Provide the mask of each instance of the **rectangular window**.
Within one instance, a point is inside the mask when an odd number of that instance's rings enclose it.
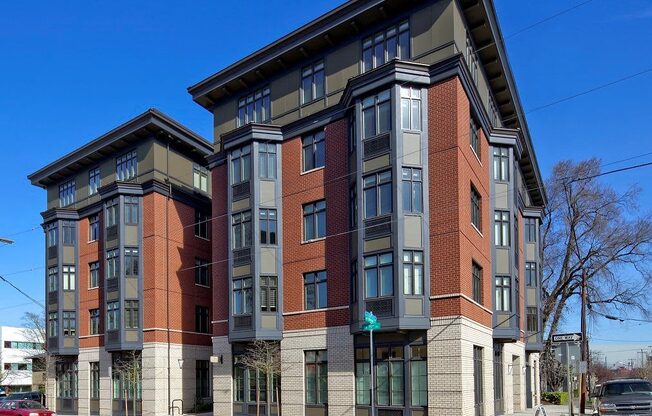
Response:
[[[508,148],[500,147],[493,147],[493,176],[494,180],[499,181],[509,181],[509,153]]]
[[[209,215],[196,209],[195,214],[195,222],[194,226],[195,236],[201,238],[205,239],[209,239],[209,223],[211,219]]]
[[[427,370],[427,347],[424,345],[410,346],[410,378],[411,392],[410,390],[411,404],[414,407],[427,407],[427,381],[428,377]]]
[[[389,170],[367,176],[363,178],[363,200],[365,219],[376,217],[391,213],[393,208],[392,199],[392,175],[391,170]]]
[[[475,416],[484,416],[484,391],[483,358],[483,347],[473,346],[473,361],[474,365],[473,369],[474,385],[474,400]]]
[[[496,246],[509,247],[510,245],[510,220],[508,211],[495,211],[494,216],[494,240]]]
[[[258,145],[259,159],[259,163],[258,167],[259,171],[259,177],[265,179],[276,179],[277,161],[277,148],[276,144],[270,143],[261,143]]]
[[[233,281],[233,315],[251,315],[253,308],[253,299],[252,278],[245,278],[243,279],[237,279]]]
[[[307,310],[318,309],[327,307],[327,274],[325,270],[313,272],[304,274],[304,291],[305,309]]]
[[[74,291],[76,286],[76,267],[71,265],[63,265],[62,270],[63,290]]]
[[[475,121],[473,117],[470,117],[470,145],[476,156],[480,157],[480,144],[479,131]]]
[[[252,246],[251,245],[251,237],[252,233],[251,224],[251,210],[232,215],[232,227],[233,249],[238,249]]]
[[[64,183],[59,186],[59,207],[65,207],[70,205],[75,202],[75,190],[76,186],[74,178]]]
[[[240,127],[250,123],[265,123],[270,121],[271,117],[270,94],[270,87],[266,87],[238,100],[238,108],[237,127]]]
[[[322,130],[313,134],[302,137],[302,148],[303,168],[303,172],[305,172],[325,166],[325,132]]]
[[[210,380],[210,362],[207,360],[196,360],[195,365],[196,369],[196,397],[202,399],[211,397]]]
[[[421,89],[412,87],[401,87],[401,126],[403,130],[408,130],[421,131]]]
[[[112,353],[112,368],[120,371],[111,371],[112,381],[112,395],[113,399],[126,399],[131,403],[133,399],[142,400],[142,354],[138,351]]]
[[[380,406],[404,406],[404,368],[403,347],[377,347],[377,353],[376,368],[377,404]]]
[[[139,328],[139,300],[125,300],[125,328],[130,329],[134,329]]]
[[[107,251],[106,257],[107,258],[106,265],[106,278],[108,279],[117,278],[119,275],[119,253],[117,249]]]
[[[54,247],[58,245],[57,236],[58,236],[57,227],[56,223],[52,224],[48,224],[46,227],[46,237],[47,247]]]
[[[511,310],[511,278],[508,276],[499,276],[495,278],[495,305],[497,311],[510,312]]]
[[[365,298],[373,298],[389,296],[393,296],[393,256],[391,252],[382,254],[369,256],[364,256],[365,290]]]
[[[90,170],[89,171],[89,196],[93,195],[97,193],[100,186],[101,186],[100,170],[99,168],[95,168]]]
[[[95,288],[99,287],[99,262],[91,262],[93,263],[89,263],[89,289]]]
[[[58,335],[58,321],[57,312],[52,312],[48,313],[48,336],[51,337],[57,337]]]
[[[476,263],[472,261],[472,280],[473,300],[478,303],[482,305],[482,268]]]
[[[195,331],[201,333],[209,333],[209,308],[204,306],[197,305],[195,309]]]
[[[138,224],[139,218],[139,206],[138,197],[132,196],[124,196],[124,205],[125,225],[134,225]]]
[[[362,102],[363,140],[374,137],[383,133],[388,132],[391,128],[391,110],[390,93],[388,89],[376,95],[365,98]]]
[[[482,216],[481,211],[481,200],[482,200],[481,196],[474,186],[471,186],[470,194],[471,200],[471,223],[476,227],[478,231],[482,231],[481,216]]]
[[[231,184],[234,185],[241,183],[246,182],[250,179],[251,165],[251,146],[249,145],[233,150],[231,153]]]
[[[99,219],[99,215],[94,215],[90,217],[89,218],[89,242],[91,241],[95,241],[99,240],[100,228]]]
[[[535,333],[539,331],[538,326],[538,317],[537,308],[535,307],[527,307],[527,331],[530,333]]]
[[[302,69],[302,81],[301,85],[302,97],[302,104],[305,104],[317,99],[322,98],[325,94],[325,88],[324,65],[323,61],[320,61],[312,65]]]
[[[465,57],[468,67],[471,78],[476,86],[478,82],[478,59],[474,50],[473,45],[469,37],[467,35],[466,42]]]
[[[260,243],[264,245],[277,245],[277,211],[274,209],[260,209],[259,213],[260,219]]]
[[[303,217],[304,237],[304,241],[309,241],[321,238],[325,238],[326,234],[326,202],[322,200],[313,203],[307,204],[303,206]]]
[[[418,168],[402,168],[402,198],[403,212],[421,213],[423,210],[422,169]]]
[[[62,221],[63,243],[64,245],[68,245],[70,246],[75,244],[76,240],[76,226],[74,221]]]
[[[537,264],[534,262],[526,262],[525,265],[525,269],[526,285],[529,287],[537,287]]]
[[[124,257],[125,277],[139,277],[139,250],[136,248],[124,248]]]
[[[107,302],[107,314],[106,327],[107,331],[115,330],[119,329],[120,325],[119,305],[118,301]]]
[[[261,311],[268,312],[275,312],[277,309],[277,296],[278,291],[277,286],[277,277],[273,276],[260,276],[260,305]]]
[[[305,382],[306,404],[311,405],[326,405],[328,402],[328,385],[327,380],[328,376],[327,353],[326,349],[317,351],[305,351]]]
[[[56,292],[58,289],[58,267],[52,267],[48,268],[48,292]]]
[[[73,311],[63,311],[63,337],[72,337],[76,336],[76,313]]]
[[[203,259],[195,258],[195,284],[205,286],[210,286],[209,262]]]
[[[363,40],[362,68],[362,72],[368,71],[396,58],[405,60],[410,58],[410,43],[409,24],[407,20],[398,25],[390,27]]]
[[[100,310],[98,309],[91,309],[89,310],[90,320],[90,335],[100,334],[99,326],[100,322]]]
[[[136,177],[137,173],[137,154],[136,149],[127,153],[116,158],[116,181],[127,181]]]
[[[406,251],[403,252],[403,264],[404,294],[409,295],[423,295],[423,252],[419,251]]]
[[[520,250],[520,236],[517,216],[515,214],[514,219],[514,252],[515,266],[518,270],[520,267],[520,260],[519,256]]]
[[[118,200],[117,198],[106,202],[105,217],[105,227],[107,228],[116,225],[118,221],[118,217],[119,209]]]
[[[208,170],[203,166],[193,163],[193,187],[201,191],[206,192],[208,191]]]
[[[537,240],[537,219],[535,218],[526,218],[528,217],[524,218],[525,224],[525,241],[528,242],[536,242]]]
[[[78,394],[78,379],[77,362],[64,362],[62,363],[57,363],[56,368],[57,398],[72,399],[77,398]]]
[[[90,399],[100,399],[100,377],[99,362],[89,362],[90,372]]]

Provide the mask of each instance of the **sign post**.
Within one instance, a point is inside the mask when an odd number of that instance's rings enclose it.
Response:
[[[375,397],[374,390],[375,386],[374,367],[374,355],[373,332],[375,330],[379,330],[381,326],[380,322],[378,322],[377,318],[373,313],[369,311],[365,311],[364,320],[365,322],[362,327],[363,331],[368,331],[370,334],[370,375],[371,379],[370,384],[371,389],[370,390],[371,416],[375,416]]]
[[[569,397],[568,408],[569,406],[569,415],[573,415],[573,391],[571,374],[570,353],[570,349],[569,345],[572,343],[577,343],[583,340],[582,333],[567,333],[563,334],[552,334],[552,343],[562,344],[561,343],[565,344],[566,353],[567,381],[567,385]]]

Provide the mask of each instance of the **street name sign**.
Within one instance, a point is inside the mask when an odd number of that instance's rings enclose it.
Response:
[[[552,337],[552,342],[558,343],[567,342],[578,342],[583,340],[582,334],[580,333],[568,333],[564,334],[553,334]]]

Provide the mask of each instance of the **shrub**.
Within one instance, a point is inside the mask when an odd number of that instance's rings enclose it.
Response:
[[[550,404],[557,405],[563,405],[568,403],[568,392],[543,392],[541,399],[546,402]]]

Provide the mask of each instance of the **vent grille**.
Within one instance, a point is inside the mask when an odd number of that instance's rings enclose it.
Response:
[[[53,247],[48,247],[48,252],[47,250],[48,257],[49,259],[56,258],[58,253],[58,247],[56,246],[51,246]]]
[[[252,321],[252,317],[249,315],[245,316],[235,316],[234,319],[234,327],[238,329],[242,329],[251,328]]]
[[[388,409],[379,409],[378,414],[378,416],[401,416],[403,415],[403,411],[402,410]]]
[[[390,150],[390,138],[389,134],[384,134],[386,135],[379,136],[375,138],[364,141],[363,145],[364,147],[364,159],[385,153]]]
[[[367,310],[372,312],[378,316],[393,316],[393,303],[391,298],[387,299],[384,299],[373,301],[366,302]]]
[[[235,250],[233,252],[233,266],[238,266],[245,265],[251,263],[251,248],[245,248],[241,249]]]
[[[117,238],[118,234],[118,226],[116,225],[112,225],[106,229],[106,239],[109,240],[113,240]]]
[[[106,334],[106,342],[109,344],[119,343],[119,336],[120,335],[119,331],[107,331]]]
[[[54,292],[49,292],[48,295],[48,303],[50,304],[54,304],[58,302],[58,292],[56,291]]]
[[[392,229],[391,224],[391,216],[386,216],[370,219],[365,221],[365,239],[370,239],[379,237],[391,234]]]
[[[234,185],[232,188],[232,199],[235,200],[240,200],[245,198],[249,196],[250,192],[250,182],[246,181],[248,182],[244,182]]]
[[[119,279],[117,278],[109,278],[111,279],[107,279],[107,292],[116,291],[119,289]]]

